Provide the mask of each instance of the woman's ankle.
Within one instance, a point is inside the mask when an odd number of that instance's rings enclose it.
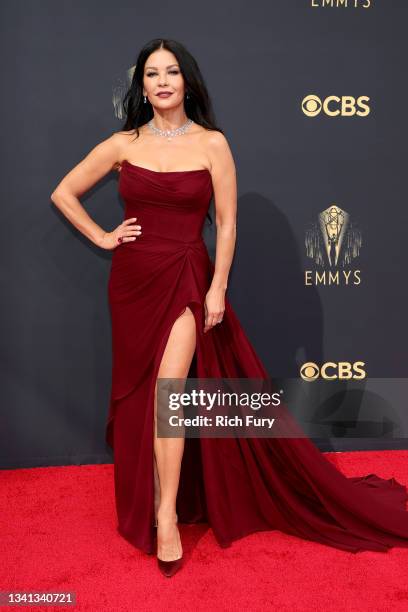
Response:
[[[157,520],[165,521],[170,520],[176,523],[178,519],[176,511],[174,507],[172,507],[160,506],[157,511]]]

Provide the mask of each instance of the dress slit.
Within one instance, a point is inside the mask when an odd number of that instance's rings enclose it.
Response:
[[[156,381],[166,346],[173,326],[179,317],[190,307],[195,318],[197,338],[201,322],[197,306],[200,307],[199,303],[192,299],[176,310],[177,315],[173,316],[156,348],[147,383],[138,385],[117,403],[114,419],[110,421],[114,439],[113,445],[115,456],[115,477],[116,503],[118,519],[118,531],[128,542],[149,554],[154,553],[155,528],[154,439],[154,408]],[[181,470],[178,497],[183,491],[189,494],[197,488],[194,482],[201,482],[198,475],[187,468]],[[190,457],[191,452],[198,449],[197,440],[192,440],[183,454],[182,467],[186,462],[184,456]],[[197,341],[189,372],[195,373],[195,361],[197,357]],[[200,458],[195,457],[196,464],[200,465]],[[191,521],[201,518],[195,514]],[[193,483],[190,476],[194,473]],[[186,480],[181,476],[186,473]],[[196,448],[191,450],[190,445]]]
[[[152,429],[153,449],[152,464],[153,472],[152,470],[153,484],[153,526],[155,526],[155,499],[154,495],[155,491],[155,474],[154,470],[155,468],[154,445],[154,405],[155,401],[156,385],[158,378],[158,374],[171,332],[175,323],[184,313],[189,306],[193,314],[196,327],[196,344],[188,374],[189,374],[196,358],[197,349],[198,327],[194,310],[190,307],[193,301],[189,301],[172,321],[170,325],[167,328],[157,350],[154,362],[154,372],[152,377],[153,393],[153,401],[149,403],[152,414]]]

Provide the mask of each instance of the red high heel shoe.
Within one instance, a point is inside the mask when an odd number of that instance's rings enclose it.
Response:
[[[183,553],[182,556],[178,559],[170,561],[163,561],[157,557],[158,565],[161,572],[167,577],[171,577],[181,568],[183,560]]]
[[[177,559],[169,561],[162,560],[157,555],[158,566],[163,575],[167,577],[171,577],[181,568],[183,561],[184,556],[182,552],[181,557]],[[156,517],[155,524],[157,528],[158,522]],[[177,515],[176,520],[177,522]]]

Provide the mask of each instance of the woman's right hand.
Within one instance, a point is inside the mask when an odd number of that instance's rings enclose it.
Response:
[[[122,222],[114,231],[105,233],[99,244],[100,247],[107,250],[113,250],[122,243],[127,242],[131,242],[137,239],[137,236],[141,235],[141,225],[133,225],[137,218],[130,218]]]

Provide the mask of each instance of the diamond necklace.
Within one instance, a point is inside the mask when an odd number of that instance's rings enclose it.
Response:
[[[177,135],[184,134],[193,122],[191,119],[188,119],[185,124],[179,127],[172,130],[162,130],[153,125],[153,118],[148,123],[148,127],[157,135],[166,137],[170,141],[173,137]]]

